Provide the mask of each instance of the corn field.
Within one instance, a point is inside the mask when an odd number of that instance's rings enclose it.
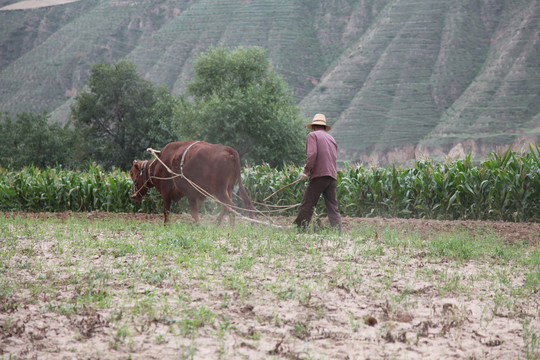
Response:
[[[107,172],[103,171],[99,166],[91,166],[85,172],[65,170],[60,167],[41,169],[33,167],[27,167],[20,171],[13,172],[0,168],[0,211],[58,212],[69,211],[79,212],[84,211],[132,212],[138,211],[147,212],[161,211],[150,198],[138,204],[130,200],[130,192],[132,184],[129,174],[118,170]]]
[[[479,165],[474,165],[470,157],[449,162],[437,163],[427,160],[417,161],[413,167],[403,169],[396,167],[383,168],[346,165],[338,174],[338,199],[343,216],[360,217],[370,217],[374,216],[455,220],[461,219],[478,220],[498,220],[520,222],[540,222],[540,148],[530,146],[530,153],[518,154],[509,150],[502,154],[493,153]],[[117,171],[106,172],[97,166],[92,166],[82,172],[62,169],[61,167],[42,169],[31,167],[15,172],[0,168],[0,211],[96,211],[119,212],[161,212],[162,202],[154,188],[142,203],[133,203],[130,198],[131,180],[128,173]],[[264,202],[272,193],[298,179],[302,168],[289,166],[279,171],[266,165],[243,168],[242,177],[245,188],[260,210],[273,209],[264,205],[285,206],[298,204],[302,197],[306,182],[299,182],[279,192]],[[172,211],[184,212],[188,209],[186,201],[181,201]],[[324,201],[320,200],[315,212],[321,216],[325,215]],[[297,209],[290,209],[276,214],[283,215],[294,215]],[[216,207],[207,201],[205,209],[212,212]]]

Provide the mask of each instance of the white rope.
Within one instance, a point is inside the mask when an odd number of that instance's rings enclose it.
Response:
[[[267,207],[268,208],[277,208],[274,210],[257,210],[258,212],[263,213],[274,213],[281,212],[292,209],[296,207],[300,206],[301,202],[293,205],[279,205],[267,204],[253,201],[254,204]],[[239,198],[239,196],[238,195],[234,193],[233,195]]]

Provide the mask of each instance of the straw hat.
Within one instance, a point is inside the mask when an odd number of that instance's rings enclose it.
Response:
[[[311,124],[307,124],[306,127],[311,130],[314,124],[315,125],[320,125],[325,126],[325,130],[328,131],[331,129],[331,126],[327,125],[326,122],[326,118],[324,114],[316,114],[313,119]]]

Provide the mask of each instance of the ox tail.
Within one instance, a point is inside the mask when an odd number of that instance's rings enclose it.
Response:
[[[241,179],[240,175],[238,178],[239,180],[239,192],[244,204],[244,208],[248,209],[247,214],[248,218],[252,218],[254,217],[254,213],[256,210],[243,185]]]
[[[241,177],[240,159],[238,154],[237,151],[233,151],[235,152],[236,163],[238,164],[237,173],[238,185],[238,189],[240,196],[242,199],[244,206],[245,209],[247,209],[247,214],[246,214],[249,218],[253,218],[256,210],[248,194],[243,185]]]

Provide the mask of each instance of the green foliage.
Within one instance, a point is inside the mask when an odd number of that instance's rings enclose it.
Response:
[[[410,218],[529,221],[540,222],[540,150],[537,145],[529,154],[519,155],[508,150],[503,154],[491,154],[490,158],[477,166],[472,164],[470,157],[449,163],[417,162],[413,168],[403,169],[393,168],[368,168],[348,166],[338,172],[338,199],[341,212],[344,216],[361,217],[381,216]],[[128,174],[117,170],[105,172],[98,166],[92,166],[85,172],[67,171],[60,168],[48,168],[42,171],[32,166],[17,172],[0,168],[0,211],[95,211],[128,212],[132,211],[161,212],[161,201],[155,190],[140,204],[130,202],[131,179]],[[277,170],[268,164],[243,168],[242,181],[253,202],[277,206],[276,213],[280,215],[294,215],[297,209],[291,206],[300,203],[306,183],[300,182],[284,189],[265,201],[269,195],[297,180],[302,169],[292,165],[284,166],[282,170]],[[450,248],[461,257],[466,257],[470,249],[463,248],[461,243],[455,243]],[[320,200],[315,210],[318,215],[325,215],[324,201]],[[186,203],[180,203],[174,211],[186,211]],[[217,210],[216,206],[207,201],[209,211]],[[265,206],[259,205],[260,210],[269,210]]]
[[[250,163],[268,163],[273,166],[278,166],[284,163],[299,163],[303,158],[305,129],[298,107],[294,105],[286,84],[272,69],[265,50],[260,47],[237,48],[229,51],[222,47],[212,48],[198,58],[194,66],[195,75],[187,87],[188,93],[195,101],[191,102],[184,99],[180,104],[177,110],[180,125],[179,132],[180,137],[186,140],[199,139],[214,143],[220,143],[237,148],[242,159]]]
[[[257,203],[268,203],[279,206],[285,206],[297,204],[301,201],[303,194],[305,183],[299,182],[279,192],[266,201],[264,199],[276,191],[298,179],[303,169],[290,165],[285,167],[281,171],[277,171],[268,164],[258,165],[244,168],[242,172],[242,182],[252,200]],[[295,209],[282,212],[280,214],[293,214],[296,210]]]
[[[25,168],[18,172],[10,171],[0,168],[0,211],[48,211],[52,212],[75,211],[142,212],[161,212],[161,203],[149,198],[140,203],[135,203],[130,200],[131,181],[129,174],[115,169],[106,173],[98,166],[89,166],[86,172],[64,170],[60,167],[41,170],[33,166]],[[155,191],[150,193],[155,196]]]
[[[130,167],[133,160],[141,156],[146,148],[162,146],[173,140],[170,119],[175,100],[163,89],[156,90],[151,82],[143,79],[137,74],[135,66],[126,61],[120,61],[113,66],[105,63],[101,63],[94,66],[88,83],[89,91],[78,94],[71,108],[71,114],[76,129],[82,140],[78,149],[78,156],[86,160],[91,159],[108,168],[116,165],[126,170]]]
[[[348,165],[338,173],[338,199],[341,212],[347,216],[364,217],[381,216],[411,218],[523,221],[540,221],[540,148],[531,146],[530,153],[519,155],[509,150],[502,154],[492,153],[489,158],[478,166],[474,165],[470,157],[448,163],[435,163],[431,161],[418,161],[414,167],[405,169],[391,168],[366,168],[359,166],[355,167]],[[297,179],[300,169],[289,167],[280,172],[273,170],[268,164],[244,169],[243,182],[248,192],[254,201],[261,202],[272,193]],[[274,205],[291,205],[300,202],[305,184],[298,183],[281,191],[268,200]],[[324,214],[324,203],[321,199],[316,209],[317,213]],[[289,215],[295,212],[291,209]]]
[[[0,114],[0,133],[2,137],[2,141],[0,141],[0,164],[1,166],[19,169],[27,165],[33,165],[40,167],[53,166],[58,163],[65,163],[69,161],[69,150],[73,136],[73,132],[66,126],[63,127],[57,124],[48,124],[49,115],[46,113],[39,115],[28,113],[17,114],[17,118],[14,122],[7,114]]]
[[[163,147],[168,143],[172,141],[176,141],[175,130],[177,126],[174,120],[174,110],[179,100],[163,86],[159,86],[155,91],[155,101],[151,111],[146,120],[150,127],[148,135],[152,142],[151,147],[159,149]]]
[[[478,254],[481,254],[487,250],[481,247],[486,245],[484,244],[475,242],[470,240],[470,234],[466,232],[453,234],[440,234],[438,237],[428,244],[428,249],[431,255],[435,257],[440,257],[451,258],[463,261],[478,258]]]

